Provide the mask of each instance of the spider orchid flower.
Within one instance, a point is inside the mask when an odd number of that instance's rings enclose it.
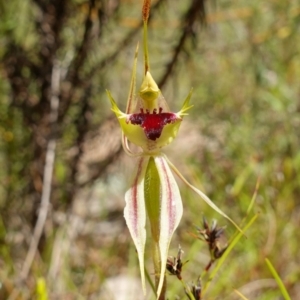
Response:
[[[120,111],[109,90],[107,93],[112,105],[112,109],[116,116],[122,129],[122,141],[124,150],[131,156],[139,157],[131,186],[125,195],[126,206],[124,210],[124,216],[131,235],[137,249],[143,288],[145,292],[144,257],[144,252],[146,240],[146,217],[147,213],[150,222],[152,239],[156,245],[156,253],[159,263],[155,268],[155,272],[160,272],[157,287],[158,298],[162,290],[168,255],[169,246],[172,236],[178,225],[183,213],[182,202],[178,186],[173,175],[172,170],[211,207],[234,224],[238,228],[236,224],[225,214],[202,192],[189,183],[161,151],[161,148],[169,144],[176,136],[182,120],[187,110],[191,108],[189,104],[192,91],[187,96],[180,111],[176,113],[171,112],[157,85],[153,79],[149,71],[147,71],[138,94],[135,93],[135,77],[138,48],[135,56],[129,96],[125,113]],[[136,153],[131,151],[128,141],[140,147],[143,151]]]
[[[112,109],[117,117],[122,129],[122,139],[124,150],[131,156],[138,156],[139,158],[132,184],[125,196],[126,206],[124,212],[124,216],[137,250],[140,266],[143,289],[145,290],[144,261],[144,251],[146,240],[146,214],[150,221],[152,238],[156,246],[156,255],[159,262],[155,268],[155,272],[160,274],[157,286],[157,295],[161,292],[165,272],[169,246],[172,236],[180,221],[183,211],[182,202],[178,186],[172,173],[168,162],[161,152],[161,148],[169,144],[176,136],[183,117],[190,107],[189,102],[192,93],[190,92],[185,100],[181,109],[178,113],[171,112],[157,85],[153,79],[151,73],[147,71],[140,89],[138,95],[135,95],[135,75],[138,47],[135,56],[131,85],[127,105],[126,113],[121,112],[111,94],[107,92],[112,105]],[[142,152],[134,153],[130,150],[128,141],[142,148]]]
[[[157,300],[165,286],[165,274],[168,256],[168,251],[171,239],[182,217],[183,209],[179,188],[173,175],[173,171],[212,208],[231,222],[240,230],[238,226],[224,213],[202,192],[189,183],[161,151],[163,147],[171,143],[176,136],[183,118],[188,110],[192,107],[189,103],[192,91],[187,96],[180,111],[176,113],[170,111],[168,105],[149,70],[147,43],[147,23],[150,7],[150,1],[144,0],[143,12],[144,24],[144,44],[145,76],[137,94],[135,90],[138,47],[136,49],[126,111],[122,112],[118,107],[110,92],[106,91],[112,107],[122,129],[122,144],[125,151],[128,155],[138,158],[131,186],[125,194],[125,202],[124,217],[137,251],[139,262],[143,289],[145,294],[144,256],[146,240],[146,220],[147,214],[151,228],[152,252],[155,274]],[[135,153],[130,149],[129,142],[140,147],[142,151]]]

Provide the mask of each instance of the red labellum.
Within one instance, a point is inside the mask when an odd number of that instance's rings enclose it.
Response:
[[[133,125],[140,125],[143,129],[148,139],[155,141],[156,139],[160,137],[163,129],[165,125],[172,123],[173,123],[179,118],[173,113],[162,113],[162,108],[160,108],[158,114],[156,109],[153,110],[153,113],[151,113],[147,110],[145,114],[142,108],[140,113],[130,115],[129,120]]]

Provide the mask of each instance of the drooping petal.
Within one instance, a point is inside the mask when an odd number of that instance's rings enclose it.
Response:
[[[139,158],[132,185],[126,193],[125,198],[126,205],[124,211],[124,217],[137,250],[140,267],[141,277],[143,290],[145,294],[145,285],[144,262],[144,251],[146,239],[146,232],[145,228],[146,222],[146,212],[144,196],[144,180],[147,167],[149,160],[149,156]]]
[[[181,219],[183,212],[182,202],[178,186],[165,158],[161,155],[154,157],[155,162],[160,179],[161,189],[161,202],[160,225],[160,233],[159,244],[161,263],[160,279],[157,291],[157,298],[160,295],[163,284],[165,273],[168,254],[169,245],[173,234],[179,223]]]
[[[213,209],[222,216],[232,223],[236,228],[236,229],[242,233],[243,233],[242,229],[229,217],[207,196],[200,190],[195,187],[187,181],[184,177],[175,166],[171,163],[169,159],[164,155],[165,159],[167,160],[168,164],[172,169],[184,183],[188,186],[197,194]]]

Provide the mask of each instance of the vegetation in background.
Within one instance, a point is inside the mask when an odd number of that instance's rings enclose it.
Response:
[[[0,288],[0,300],[18,294],[19,299],[33,299],[39,295],[51,299],[105,299],[109,292],[104,292],[107,281],[123,273],[129,278],[138,275],[135,252],[123,219],[123,196],[133,163],[122,154],[118,126],[113,119],[105,93],[107,87],[116,92],[115,99],[125,99],[130,77],[132,57],[137,41],[141,41],[140,1],[94,0],[86,1],[64,0],[14,0],[0,2]],[[269,259],[292,299],[300,296],[299,250],[300,144],[300,53],[300,7],[297,1],[226,1],[204,2],[198,0],[178,1],[176,7],[168,0],[153,1],[149,30],[152,73],[171,107],[177,110],[190,85],[194,88],[192,101],[194,108],[168,154],[193,185],[201,186],[213,201],[239,223],[246,214],[259,178],[260,184],[253,210],[260,215],[247,232],[247,238],[236,244],[206,292],[205,299],[239,299],[235,289],[249,299],[280,299],[282,293],[265,262],[265,257]],[[209,219],[215,218],[214,212],[195,199],[195,195],[182,186],[181,191],[185,209],[182,220],[170,248],[170,253],[176,253],[179,243],[184,251],[184,259],[190,261],[184,266],[186,283],[194,282],[209,260],[209,253],[190,234],[194,225],[201,223],[203,214]],[[47,148],[51,140],[56,143],[53,175],[46,221],[34,260],[25,278],[21,275],[41,206]],[[181,285],[174,276],[169,280],[168,299],[185,298]],[[226,232],[229,237],[233,235],[234,229],[228,222]],[[59,101],[58,107],[52,107],[56,96]],[[147,268],[151,274],[151,263],[146,261]],[[225,225],[225,220],[219,220],[219,225]]]

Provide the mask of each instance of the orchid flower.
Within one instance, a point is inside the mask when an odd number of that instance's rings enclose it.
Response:
[[[203,192],[191,185],[161,151],[163,147],[171,143],[176,136],[183,118],[188,110],[192,107],[189,103],[193,91],[188,94],[179,112],[175,113],[170,111],[168,105],[150,72],[147,45],[147,23],[150,7],[149,1],[145,0],[143,9],[144,27],[144,41],[145,75],[138,93],[135,92],[138,45],[136,49],[130,87],[125,114],[120,110],[110,92],[107,91],[112,107],[122,129],[122,142],[124,150],[128,155],[138,158],[132,183],[125,195],[125,202],[124,217],[135,245],[139,260],[142,285],[145,294],[144,254],[146,239],[146,214],[150,220],[152,244],[152,253],[154,263],[157,299],[163,290],[169,245],[172,237],[181,219],[183,212],[182,200],[178,186],[172,172],[174,172],[209,205],[216,211],[229,220],[238,228],[236,224],[211,201]],[[130,148],[129,142],[140,147],[142,151],[134,153]]]

